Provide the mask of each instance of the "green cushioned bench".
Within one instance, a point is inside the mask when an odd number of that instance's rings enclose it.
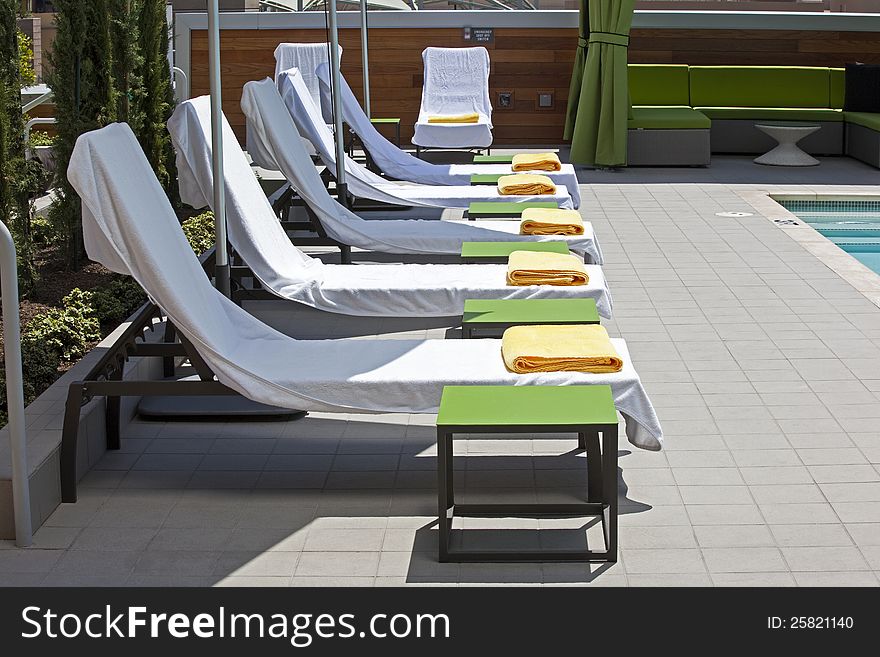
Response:
[[[438,485],[439,557],[440,562],[567,561],[598,561],[613,562],[617,560],[618,473],[617,416],[610,386],[525,386],[448,386],[443,389],[437,420],[438,455],[437,460]],[[463,440],[473,433],[522,434],[524,438],[556,437],[560,433],[576,434],[581,447],[586,449],[587,503],[456,504],[455,497],[453,440]],[[452,547],[453,522],[455,517],[570,517],[595,516],[601,519],[604,538],[604,549],[591,549],[584,535],[584,546],[580,548],[538,550],[456,549]],[[541,529],[545,535],[567,530]],[[481,534],[487,530],[473,530]]]
[[[785,66],[689,66],[682,64],[630,64],[628,68],[630,97],[634,106],[629,119],[629,164],[676,165],[696,163],[700,147],[706,150],[701,163],[708,164],[708,152],[763,154],[775,145],[772,139],[754,127],[756,123],[806,123],[818,125],[822,128],[799,143],[808,153],[833,155],[846,154],[880,167],[880,114],[845,112],[845,71],[841,68]],[[704,137],[700,130],[710,130],[710,137]]]
[[[460,254],[462,261],[468,263],[481,263],[485,264],[500,263],[507,263],[508,257],[513,251],[533,251],[566,254],[570,252],[567,243],[561,240],[555,241],[510,241],[488,242],[463,242]]]
[[[529,208],[558,208],[557,202],[547,201],[509,202],[491,202],[474,202],[470,203],[467,211],[467,218],[471,220],[480,219],[520,219],[523,210]]]
[[[821,126],[820,130],[804,139],[799,146],[809,153],[832,155],[843,153],[842,82],[839,74],[826,67],[768,66],[690,66],[689,71],[690,105],[712,119],[711,151],[721,153],[765,153],[776,145],[774,140],[754,127],[757,122],[808,123]]]
[[[628,129],[710,129],[712,120],[705,114],[688,106],[638,106],[633,108],[633,115],[628,121]]]
[[[465,301],[464,310],[462,317],[462,339],[469,339],[478,334],[484,337],[498,337],[509,327],[519,325],[587,324],[599,324],[600,320],[594,299],[519,299],[481,300],[471,299]]]
[[[632,166],[704,166],[709,164],[710,156],[709,130],[712,122],[704,115],[690,107],[689,93],[688,66],[675,64],[632,64],[628,66],[630,96],[633,108],[628,124],[627,163]]]

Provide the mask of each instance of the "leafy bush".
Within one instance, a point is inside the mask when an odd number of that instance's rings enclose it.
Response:
[[[56,353],[58,358],[69,361],[81,358],[90,343],[100,339],[100,325],[92,304],[92,293],[76,288],[62,300],[63,308],[53,308],[33,318],[24,328],[23,335],[37,340]]]
[[[57,352],[45,343],[36,335],[24,333],[21,341],[24,402],[26,406],[53,383],[58,376],[59,357]],[[0,397],[0,427],[4,426],[8,420],[7,396],[3,393]],[[0,367],[0,389],[5,390],[5,367]]]
[[[50,220],[45,215],[35,215],[31,221],[32,237],[35,244],[46,245],[53,244],[58,234]]]
[[[33,64],[33,60],[32,39],[20,30],[16,30],[17,43],[18,49],[20,82],[21,88],[29,87],[36,83],[36,76]]]
[[[117,324],[128,316],[144,302],[145,295],[141,287],[129,276],[120,276],[113,279],[108,286],[97,289],[91,293],[91,305],[97,318],[102,326],[112,326]]]
[[[200,255],[212,248],[215,243],[214,218],[213,212],[207,211],[199,215],[189,218],[182,223],[182,229],[190,245],[196,254]]]
[[[47,146],[53,146],[57,138],[49,135],[46,131],[32,131],[30,134],[30,144],[32,147]]]
[[[75,288],[63,299],[61,308],[53,308],[36,316],[23,328],[21,337],[24,398],[25,405],[29,404],[56,380],[60,362],[74,360],[84,355],[86,348],[101,337],[100,327],[114,325],[126,317],[144,301],[144,292],[132,278],[120,275],[112,280],[108,285],[91,292]],[[6,395],[0,395],[0,427],[4,426],[8,420]],[[5,370],[0,363],[0,389],[5,390]]]

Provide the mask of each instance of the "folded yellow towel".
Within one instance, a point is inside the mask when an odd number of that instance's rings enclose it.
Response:
[[[555,153],[515,154],[512,159],[512,171],[517,172],[530,171],[534,170],[555,171],[561,170],[562,166],[557,154]]]
[[[478,113],[465,113],[467,114],[447,115],[430,115],[428,118],[428,123],[434,124],[439,123],[448,123],[452,124],[465,123],[476,123],[479,121],[479,117]]]
[[[535,251],[514,251],[508,256],[507,284],[514,286],[543,285],[568,286],[578,286],[588,284],[589,278],[582,260],[575,255]]]
[[[550,178],[544,175],[528,174],[513,174],[499,177],[497,184],[499,193],[503,195],[535,195],[556,194],[556,187]]]
[[[502,337],[502,357],[508,370],[522,374],[540,372],[571,371],[595,373],[617,373],[623,368],[623,362],[612,344],[605,328],[599,325],[534,325],[530,326],[514,326],[505,330]]]
[[[578,211],[570,209],[542,208],[527,208],[522,213],[522,220],[520,226],[520,234],[525,235],[584,235],[583,221]]]

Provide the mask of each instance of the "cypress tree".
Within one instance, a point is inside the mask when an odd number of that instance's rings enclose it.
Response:
[[[178,199],[174,150],[166,124],[174,109],[174,99],[169,61],[167,57],[169,42],[169,29],[166,19],[166,0],[139,0],[140,7],[139,28],[141,59],[141,78],[144,91],[140,98],[138,115],[142,117],[143,127],[137,134],[142,147],[161,184],[176,206]]]
[[[110,31],[113,78],[116,87],[118,120],[129,124],[135,134],[139,135],[143,129],[143,115],[141,109],[144,91],[141,75],[143,59],[139,39],[139,19],[143,0],[108,0],[110,12]]]
[[[41,182],[42,167],[37,163],[25,159],[24,118],[22,114],[21,95],[22,81],[20,65],[18,32],[16,20],[19,3],[15,0],[0,0],[0,211],[7,222],[16,244],[21,292],[26,294],[33,286],[36,280],[36,269],[34,263],[34,250],[31,226],[31,196]]]
[[[115,120],[117,115],[117,97],[113,77],[112,46],[110,25],[109,0],[55,0],[57,32],[50,59],[53,69],[47,80],[55,96],[58,136],[55,151],[57,165],[55,181],[56,199],[51,208],[50,217],[58,230],[67,237],[66,252],[68,266],[75,268],[79,263],[83,251],[82,242],[80,201],[67,180],[66,172],[74,145],[80,134],[103,126]]]

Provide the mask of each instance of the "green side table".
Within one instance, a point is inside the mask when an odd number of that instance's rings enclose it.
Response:
[[[473,160],[473,164],[511,164],[513,159],[513,155],[474,155]]]
[[[474,174],[470,176],[470,186],[484,186],[497,185],[499,178],[503,175],[509,175],[507,174]]]
[[[529,208],[558,208],[558,203],[550,201],[506,202],[487,201],[489,202],[474,202],[470,203],[467,211],[468,220],[485,219],[517,219],[521,218],[523,210]]]
[[[401,118],[371,118],[370,121],[374,126],[393,125],[395,129],[395,144],[399,149],[400,145],[400,128]]]
[[[515,325],[600,324],[600,319],[594,299],[502,299],[498,300],[468,299],[465,303],[462,318],[462,339],[472,339],[477,332],[484,337],[496,337],[501,335],[505,329]]]
[[[578,561],[616,562],[617,556],[618,474],[617,416],[610,385],[586,386],[446,386],[443,391],[437,420],[438,458],[439,561],[443,562]],[[530,440],[544,434],[577,433],[580,446],[587,449],[587,503],[507,504],[456,504],[454,493],[453,443],[455,439],[463,440],[471,433],[525,434]],[[568,517],[595,516],[601,518],[605,544],[603,550],[590,549],[585,540],[584,548],[543,550],[464,550],[451,547],[453,518],[457,517]],[[539,530],[551,535],[554,530]]]
[[[559,240],[552,241],[516,241],[494,242],[463,242],[461,249],[461,260],[466,263],[493,264],[506,264],[509,256],[514,251],[532,251],[565,254],[570,252],[566,242]]]

